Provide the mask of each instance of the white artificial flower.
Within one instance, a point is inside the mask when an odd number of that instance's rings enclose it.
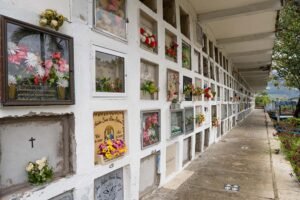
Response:
[[[35,167],[34,166],[31,162],[27,165],[26,170],[28,172],[33,171],[31,170]]]
[[[36,68],[42,65],[41,64],[39,57],[34,54],[29,52],[28,51],[27,56],[25,60],[25,65],[26,63],[27,67],[32,67]]]
[[[45,69],[40,65],[38,65],[37,67],[36,65],[35,71],[36,69],[36,74],[40,76],[40,77],[44,77],[45,73]]]
[[[59,87],[67,88],[69,85],[69,84],[68,80],[61,78],[62,79],[58,79],[57,84]]]
[[[56,74],[58,78],[58,79],[62,79],[64,77],[64,73],[57,71]]]
[[[8,75],[8,85],[16,85],[17,84],[17,80],[16,80],[15,76],[11,75]]]
[[[37,160],[36,163],[38,165],[38,169],[41,170],[45,167],[46,163],[45,161],[47,160],[44,160],[44,158],[40,160]]]
[[[8,47],[8,54],[12,55],[16,54],[19,50],[19,48],[16,44],[12,42],[8,42],[7,46],[8,45],[7,49]]]

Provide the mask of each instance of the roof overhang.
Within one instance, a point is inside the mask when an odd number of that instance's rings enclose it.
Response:
[[[211,31],[215,38],[218,47],[226,52],[228,57],[230,58],[236,71],[238,71],[247,84],[254,91],[264,90],[266,87],[271,68],[270,67],[272,60],[272,51],[274,44],[278,12],[282,7],[282,2],[279,0],[216,0],[209,1],[205,0],[190,0],[197,13],[197,18],[199,23]]]

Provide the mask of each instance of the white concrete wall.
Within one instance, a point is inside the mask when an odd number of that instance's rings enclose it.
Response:
[[[182,0],[176,0],[177,6],[177,30],[162,20],[162,0],[158,0],[157,15],[137,0],[128,0],[127,12],[129,20],[128,29],[128,42],[122,42],[106,36],[92,30],[92,0],[44,0],[40,1],[0,0],[0,14],[38,25],[38,14],[46,8],[53,8],[67,16],[70,20],[58,31],[74,37],[75,87],[76,104],[72,106],[48,106],[4,107],[0,108],[0,117],[13,116],[21,116],[31,112],[38,113],[43,112],[60,113],[74,113],[75,117],[76,161],[76,173],[72,176],[56,180],[44,188],[34,189],[27,191],[23,199],[34,199],[39,200],[48,199],[73,188],[75,199],[86,200],[94,199],[94,179],[125,166],[125,199],[132,200],[137,200],[139,192],[140,159],[149,155],[154,151],[161,151],[160,169],[162,185],[176,174],[166,177],[166,146],[178,141],[178,169],[177,173],[183,169],[182,162],[183,140],[188,137],[192,137],[193,153],[195,142],[195,133],[211,126],[210,122],[204,125],[188,135],[182,135],[171,140],[167,140],[170,130],[169,113],[169,102],[166,102],[166,69],[169,68],[180,72],[181,84],[183,75],[193,78],[197,77],[212,82],[216,85],[221,85],[195,73],[196,65],[192,71],[181,68],[181,40],[183,39],[192,46],[192,59],[194,59],[194,49],[202,53],[201,48],[195,41],[195,30],[196,14],[189,2]],[[113,162],[113,167],[106,165],[94,165],[94,146],[93,111],[111,111],[113,110],[126,110],[126,135],[129,151],[123,158]],[[92,96],[92,45],[94,45],[110,49],[126,54],[127,78],[127,94],[125,98],[116,99],[96,97]],[[161,109],[161,142],[157,145],[144,150],[140,150],[140,110]],[[158,101],[146,101],[140,100],[140,58],[159,64],[159,84],[160,92]],[[158,22],[158,33],[159,43],[158,56],[143,50],[139,47],[139,8],[149,14]],[[179,45],[178,52],[179,61],[177,64],[166,60],[164,55],[165,27],[177,35],[177,40]],[[180,34],[179,5],[191,15],[192,31],[190,40]],[[223,103],[214,101],[206,102],[202,101],[196,102],[182,102],[182,107],[188,107],[198,105],[209,106]],[[210,40],[215,40],[207,27],[203,27]],[[211,143],[216,142],[215,131],[211,135]],[[209,111],[207,118],[211,119]],[[182,84],[179,89],[182,91]]]

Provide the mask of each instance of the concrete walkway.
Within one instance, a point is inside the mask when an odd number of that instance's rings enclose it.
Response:
[[[255,110],[251,115],[224,137],[218,143],[213,145],[198,158],[193,161],[182,173],[191,172],[192,176],[175,189],[171,187],[177,184],[172,181],[165,186],[144,197],[143,200],[202,200],[258,200],[269,199],[300,200],[300,187],[293,177],[290,177],[291,167],[282,154],[274,154],[272,149],[277,148],[279,144],[277,140],[273,138],[272,134],[274,130],[269,125],[268,129],[265,124],[265,116],[262,110]],[[240,186],[238,192],[227,191],[223,188],[225,184],[232,184]]]

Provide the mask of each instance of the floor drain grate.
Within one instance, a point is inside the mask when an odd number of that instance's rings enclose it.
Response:
[[[238,192],[240,190],[240,186],[239,185],[225,184],[224,187],[225,190],[228,191]]]

